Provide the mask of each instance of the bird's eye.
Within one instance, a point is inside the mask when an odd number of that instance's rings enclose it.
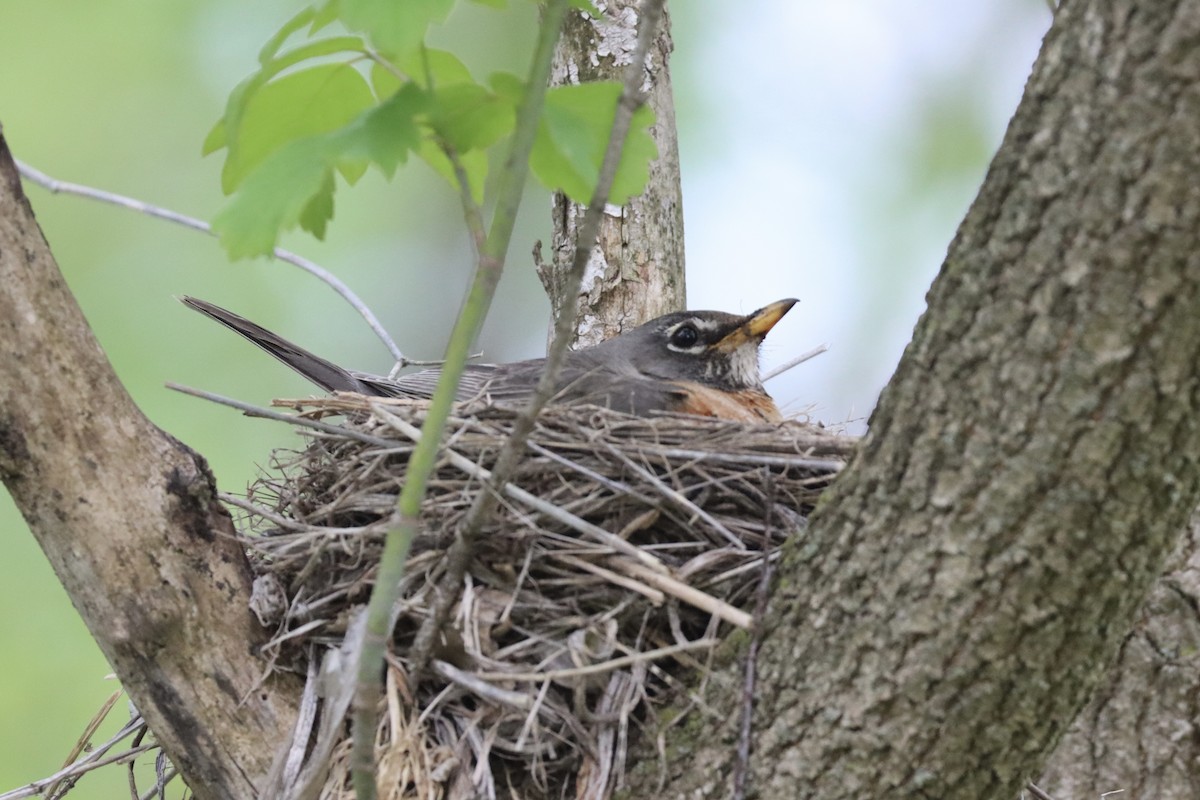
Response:
[[[699,338],[698,330],[691,324],[684,324],[674,330],[670,336],[670,343],[677,348],[685,349],[693,347],[697,342]]]

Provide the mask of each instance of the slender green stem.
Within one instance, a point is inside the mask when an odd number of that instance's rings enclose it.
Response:
[[[351,766],[357,800],[374,800],[377,796],[374,762],[374,748],[378,718],[377,708],[382,694],[381,675],[393,613],[411,544],[419,529],[418,516],[429,478],[435,466],[445,426],[465,364],[493,298],[504,263],[528,171],[528,163],[544,101],[554,51],[567,10],[567,0],[547,0],[524,97],[520,107],[510,149],[498,178],[497,205],[489,234],[479,257],[471,290],[450,337],[446,358],[423,425],[421,439],[410,458],[406,481],[397,503],[395,526],[388,533],[367,612],[367,629],[360,654],[354,703]]]
[[[474,251],[477,257],[483,252],[486,241],[487,233],[480,206],[476,203],[472,194],[469,178],[464,165],[456,150],[447,143],[443,143],[442,148],[452,166],[458,185],[464,216],[473,245]]]
[[[414,672],[418,674],[425,668],[435,635],[444,623],[457,596],[466,569],[472,557],[476,540],[495,508],[503,486],[510,480],[523,455],[538,414],[553,393],[575,327],[576,303],[567,302],[555,322],[555,337],[548,353],[546,366],[533,397],[514,423],[513,429],[500,452],[490,478],[492,490],[479,492],[460,527],[458,535],[448,554],[446,574],[441,581],[443,588],[431,612],[422,623],[411,650]],[[564,297],[571,298],[579,293],[584,272],[597,238],[602,217],[634,114],[646,102],[642,87],[646,56],[661,18],[664,0],[644,0],[639,11],[640,28],[637,42],[625,75],[623,90],[617,106],[594,192],[581,224],[572,265],[565,278]]]

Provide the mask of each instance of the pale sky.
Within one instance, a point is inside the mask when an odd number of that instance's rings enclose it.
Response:
[[[703,58],[685,54],[689,39],[676,36],[676,53],[689,67],[679,78],[705,87],[712,107],[723,107],[720,137],[692,129],[696,118],[684,114],[681,129],[690,306],[747,311],[780,297],[797,296],[802,301],[768,338],[764,364],[778,363],[825,341],[832,350],[777,379],[767,388],[794,408],[815,404],[814,417],[830,423],[865,414],[891,373],[924,305],[924,294],[983,175],[985,162],[889,219],[881,217],[872,194],[905,194],[904,142],[924,133],[924,110],[936,92],[949,89],[962,94],[963,113],[977,115],[993,151],[1017,103],[1051,15],[1045,3],[938,0],[917,4],[895,0],[836,3],[771,0],[704,8],[721,19],[697,24],[708,37]],[[675,16],[687,33],[695,23],[678,19],[691,10],[675,2]]]

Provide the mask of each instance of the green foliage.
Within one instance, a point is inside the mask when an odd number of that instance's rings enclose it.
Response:
[[[293,72],[243,94],[240,108],[235,111],[236,126],[226,126],[226,145],[228,151],[222,174],[222,187],[228,193],[237,188],[249,174],[268,157],[290,143],[313,135],[336,131],[349,123],[374,103],[374,97],[367,83],[352,66],[345,64],[325,64]]]
[[[457,190],[462,179],[475,202],[482,205],[489,171],[501,168],[504,148],[497,146],[513,135],[516,109],[527,89],[514,75],[499,72],[480,84],[455,54],[425,46],[428,29],[447,20],[456,0],[324,0],[291,17],[259,51],[259,69],[232,90],[223,115],[204,140],[203,153],[225,150],[221,188],[233,197],[212,223],[232,258],[269,254],[282,232],[298,226],[321,239],[333,214],[337,176],[352,185],[372,166],[389,178],[415,153]],[[563,191],[576,201],[587,202],[593,190],[621,88],[613,82],[555,88],[548,94],[531,160],[534,176],[549,188]],[[636,114],[615,183],[611,202],[622,203],[643,189],[655,148],[647,132],[653,116],[647,109]],[[474,0],[482,5],[504,9],[505,0]],[[326,36],[320,32],[339,24],[347,33]],[[591,6],[586,0],[572,0],[577,9]]]
[[[574,8],[588,14],[594,18],[600,18],[601,13],[595,5],[589,0],[569,0],[569,4]]]
[[[617,83],[604,82],[557,87],[548,91],[531,162],[532,171],[544,185],[563,192],[578,202],[588,202],[599,173],[600,164],[608,139],[621,89]],[[648,130],[654,115],[645,105],[635,113],[609,197],[612,204],[621,205],[643,189],[648,178],[648,164],[658,153]]]
[[[380,104],[361,112],[347,125],[322,133],[293,139],[278,147],[248,174],[238,177],[238,190],[231,202],[218,214],[213,224],[232,259],[270,253],[280,232],[299,225],[320,239],[324,236],[326,224],[333,217],[334,170],[353,184],[372,163],[389,177],[422,142],[416,119],[427,106],[428,96],[411,83]],[[232,155],[226,161],[227,172]]]
[[[336,0],[329,5],[340,5],[339,17],[348,29],[365,33],[378,52],[394,62],[401,62],[421,47],[430,24],[444,22],[456,0]]]

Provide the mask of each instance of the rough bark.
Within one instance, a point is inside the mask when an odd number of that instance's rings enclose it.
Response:
[[[151,424],[139,411],[117,379],[66,286],[24,195],[6,143],[0,136],[0,376],[0,474],[47,557],[128,694],[198,798],[252,798],[268,773],[277,743],[284,741],[294,719],[300,691],[292,680],[262,680],[266,665],[253,654],[265,635],[247,610],[251,576],[228,515],[217,502],[213,479],[203,458]]]
[[[647,56],[645,89],[656,120],[652,132],[660,156],[651,164],[648,189],[623,207],[608,207],[579,297],[564,298],[557,279],[571,264],[585,207],[556,194],[553,203],[554,230],[552,263],[540,266],[539,272],[556,314],[566,301],[577,303],[576,341],[581,345],[594,344],[659,315],[685,307],[683,218],[677,140],[669,68],[671,43],[669,15],[664,14],[655,42]],[[604,16],[598,20],[576,11],[569,15],[557,50],[552,81],[557,85],[599,80],[621,81],[637,37],[637,0],[610,0],[596,3]]]
[[[1038,785],[1056,798],[1096,798],[1112,792],[1123,792],[1115,797],[1191,800],[1200,796],[1200,738],[1196,727],[1200,718],[1200,517],[1191,525],[1139,615],[1138,624],[1122,644],[1116,661],[1098,690],[1057,747]]]
[[[752,789],[763,798],[1012,798],[1034,776],[1111,661],[1200,495],[1200,377],[1200,1],[1146,3],[1089,1],[1063,2],[1006,138],[929,294],[929,307],[875,413],[861,451],[782,564],[760,658],[752,770]],[[714,717],[701,718],[673,744],[667,758],[665,797],[728,797],[737,666],[712,681]],[[630,786],[633,798],[657,791],[659,767],[651,755]]]

